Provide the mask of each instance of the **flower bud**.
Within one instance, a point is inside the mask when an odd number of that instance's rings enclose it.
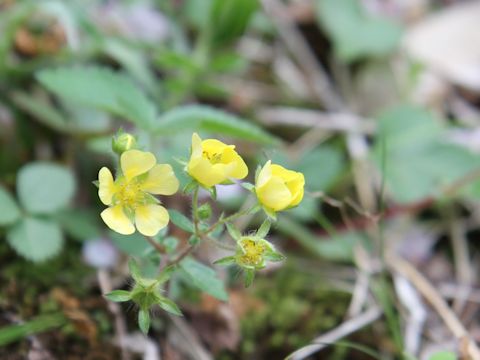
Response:
[[[120,155],[124,152],[135,148],[136,146],[136,138],[132,135],[128,133],[121,132],[116,135],[112,138],[112,150],[119,155]]]
[[[198,215],[201,220],[206,220],[210,218],[212,214],[212,210],[210,204],[208,203],[203,203],[198,209]]]

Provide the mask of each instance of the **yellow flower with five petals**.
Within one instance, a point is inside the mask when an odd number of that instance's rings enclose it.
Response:
[[[244,161],[235,150],[235,146],[225,144],[217,139],[208,139],[202,140],[195,132],[192,136],[192,147],[191,156],[187,166],[188,173],[204,187],[209,188],[215,185],[224,183],[231,179],[244,179],[248,174],[248,169]]]
[[[255,192],[260,203],[267,211],[273,213],[293,207],[299,204],[303,198],[305,179],[302,173],[286,169],[278,164],[273,164],[269,160],[260,171],[256,180]]]
[[[120,160],[121,174],[114,180],[112,174],[108,168],[104,167],[99,170],[99,197],[102,203],[110,206],[101,213],[101,217],[108,227],[117,232],[126,235],[134,233],[136,227],[139,232],[147,236],[154,236],[169,223],[169,215],[167,211],[153,195],[172,195],[178,190],[179,184],[171,166],[167,164],[157,164],[154,154],[137,150],[129,150],[121,154]]]

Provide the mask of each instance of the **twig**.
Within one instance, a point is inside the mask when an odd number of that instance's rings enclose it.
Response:
[[[465,348],[470,358],[474,360],[480,360],[480,351],[477,345],[456,315],[448,306],[447,304],[431,283],[407,261],[390,252],[386,254],[387,265],[393,270],[409,280],[437,312],[450,330],[452,334],[466,343],[466,347]]]
[[[288,360],[299,360],[304,359],[317,352],[329,345],[333,344],[337,341],[357,331],[378,319],[382,313],[381,309],[377,306],[372,306],[372,307],[359,315],[346,321],[339,326],[328,332],[314,339],[311,344],[297,350],[287,357]]]
[[[107,301],[107,305],[109,310],[114,317],[115,322],[114,323],[115,331],[118,344],[120,347],[122,356],[122,360],[130,360],[131,358],[130,354],[126,348],[127,326],[120,307],[118,303],[110,301]],[[104,294],[111,292],[113,288],[112,287],[109,275],[107,271],[100,268],[97,272],[97,277],[101,292]]]
[[[296,27],[294,22],[289,15],[288,10],[279,0],[260,0],[265,11],[269,16],[275,26],[288,49],[292,55],[303,68],[308,75],[306,79],[311,85],[312,89],[318,97],[322,99],[324,107],[330,110],[337,110],[342,107],[342,100],[334,90],[327,75],[315,57],[305,39]]]
[[[181,349],[189,354],[192,359],[199,360],[212,360],[213,356],[207,352],[207,351],[201,344],[198,337],[185,320],[176,316],[169,316],[171,320],[177,329],[180,335],[185,339],[185,343],[181,346]]]
[[[363,119],[353,114],[346,112],[325,112],[314,110],[280,106],[276,107],[263,107],[255,114],[261,123],[267,126],[275,126],[282,125],[326,130],[340,132],[354,132],[368,134],[373,134],[376,130],[375,123],[371,120]]]
[[[165,254],[166,250],[163,246],[158,243],[152,238],[148,236],[144,236],[144,237],[155,249],[155,250],[161,254]]]

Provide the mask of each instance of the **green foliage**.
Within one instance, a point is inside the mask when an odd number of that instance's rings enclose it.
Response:
[[[252,16],[258,7],[258,0],[231,0],[227,1],[223,0],[214,0],[211,6],[210,19],[210,24],[213,34],[213,42],[217,45],[228,43],[234,40],[243,34]]]
[[[273,144],[277,142],[277,139],[256,125],[246,120],[211,107],[202,105],[186,105],[168,111],[161,116],[158,122],[156,122],[153,128],[156,133],[162,136],[166,136],[187,131],[202,131],[230,136],[241,139],[253,141],[266,144]]]
[[[75,189],[75,181],[73,175],[67,168],[55,164],[38,162],[29,164],[23,167],[18,174],[17,183],[17,189],[20,202],[27,211],[33,214],[50,214],[58,211],[68,205],[74,195]]]
[[[290,236],[294,239],[307,250],[313,254],[322,258],[334,261],[353,261],[353,249],[356,244],[365,240],[363,233],[351,232],[332,234],[334,236],[316,236],[304,226],[296,222],[287,216],[283,216],[282,219],[277,222],[276,229],[277,230],[285,235]]]
[[[58,254],[62,247],[64,239],[60,227],[54,222],[50,220],[31,217],[25,217],[17,224],[8,230],[7,236],[7,240],[11,246],[17,253],[30,260],[37,262],[46,260]]]
[[[387,19],[373,16],[367,13],[359,0],[316,0],[316,13],[318,22],[326,31],[333,41],[336,55],[343,60],[349,62],[365,57],[374,56],[383,56],[388,54],[394,50],[400,39],[402,31],[400,26]]]
[[[37,77],[41,84],[61,98],[88,107],[107,111],[115,115],[121,116],[144,129],[149,129],[155,121],[156,115],[156,111],[155,107],[149,99],[141,92],[137,86],[124,75],[112,71],[106,68],[90,66],[88,67],[67,67],[47,70],[43,70],[37,73]]]
[[[180,268],[185,275],[187,280],[196,287],[220,300],[226,301],[229,299],[223,283],[217,276],[216,272],[209,267],[189,257],[188,257],[180,262]]]
[[[57,213],[56,218],[67,234],[76,240],[81,241],[91,240],[100,236],[100,232],[98,224],[98,215],[92,211],[76,209],[68,209]]]
[[[131,235],[123,235],[110,230],[109,236],[114,244],[121,250],[125,253],[134,256],[142,256],[149,252],[151,248],[147,241],[146,242],[142,235],[137,232]]]
[[[464,148],[444,141],[446,130],[439,121],[425,110],[411,106],[401,106],[390,110],[381,115],[379,119],[379,132],[373,152],[374,158],[380,170],[384,171],[383,175],[389,192],[398,203],[406,203],[418,201],[430,196],[438,197],[442,188],[472,171],[480,167],[480,158]]]
[[[448,351],[441,351],[434,354],[429,357],[429,360],[455,360],[457,359],[457,355],[455,353]]]
[[[15,200],[9,192],[4,188],[0,185],[0,226],[4,226],[13,224],[21,217],[20,210]]]
[[[194,226],[192,222],[186,216],[175,210],[171,209],[169,211],[170,220],[173,221],[171,222],[181,229],[185,231],[190,233],[194,233]]]
[[[23,339],[31,335],[47,331],[63,326],[67,321],[63,314],[53,314],[49,315],[43,315],[35,318],[24,323],[7,326],[0,329],[0,346],[4,346]]]

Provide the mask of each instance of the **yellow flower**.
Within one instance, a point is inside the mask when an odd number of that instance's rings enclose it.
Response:
[[[265,267],[264,253],[268,250],[273,251],[269,243],[262,239],[258,239],[253,237],[244,237],[238,242],[239,250],[236,256],[236,260],[239,265],[249,268],[261,268]]]
[[[246,177],[248,173],[248,169],[245,163],[235,150],[235,146],[225,144],[215,139],[202,140],[195,132],[192,136],[192,150],[190,160],[187,166],[188,173],[202,185],[208,188],[225,182],[232,178],[237,179],[242,179]]]
[[[261,170],[256,180],[255,191],[261,205],[269,211],[275,212],[287,209],[295,206],[299,204],[303,198],[305,181],[303,173],[288,170],[279,165],[271,164],[271,161],[268,161]]]
[[[99,189],[98,193],[102,203],[109,206],[100,215],[109,228],[121,234],[127,235],[135,232],[135,225],[139,232],[147,236],[154,236],[169,223],[169,216],[167,211],[153,195],[172,195],[178,190],[179,184],[171,166],[167,164],[156,164],[156,157],[151,153],[138,150],[128,150],[121,155],[120,162],[122,173],[115,181],[109,169],[104,166],[99,172]]]

